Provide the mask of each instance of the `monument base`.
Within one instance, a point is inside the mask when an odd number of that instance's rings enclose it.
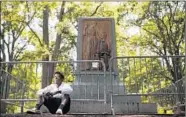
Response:
[[[125,93],[125,88],[124,84],[120,81],[117,75],[109,72],[104,72],[95,71],[89,72],[91,71],[87,72],[76,72],[75,75],[76,75],[76,79],[72,86],[74,90],[71,96],[72,98],[71,113],[97,113],[101,114],[106,113],[111,114],[111,95],[110,91],[113,91],[113,94],[117,94],[119,95],[114,95],[112,99],[113,107],[115,113],[120,114],[135,114],[133,113],[140,114],[147,113],[152,114],[157,113],[157,108],[156,104],[152,103],[141,103],[141,97],[136,95],[128,96],[127,95],[126,91]]]
[[[104,101],[94,101],[72,100],[71,107],[71,109],[69,113],[88,113],[105,114],[112,114],[111,108],[111,104],[110,103],[106,103],[105,105]],[[156,114],[157,112],[157,108],[156,104],[152,103],[139,103],[133,102],[123,103],[119,102],[117,103],[113,103],[113,107],[115,112],[115,114]]]

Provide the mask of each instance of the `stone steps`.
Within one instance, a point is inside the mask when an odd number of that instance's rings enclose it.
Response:
[[[102,114],[106,112],[111,112],[110,107],[108,104],[104,104],[104,101],[72,101],[71,104],[71,108],[69,113],[97,113]]]
[[[104,87],[104,84],[97,84],[89,83],[85,84],[81,83],[82,84],[76,84],[72,85],[73,89],[73,91],[71,95],[72,98],[77,99],[98,99],[99,96],[100,99],[104,99],[104,88],[105,88],[107,92],[105,93],[109,94],[109,92],[108,91],[112,89],[110,88],[113,88],[113,92],[117,94],[125,94],[124,86],[122,85],[116,85],[110,86],[112,85],[106,85],[106,87]]]
[[[119,102],[113,102],[114,113],[115,112],[117,114],[145,114],[153,114],[157,113],[156,106],[156,104],[152,103],[148,103],[130,102],[121,102],[117,101]],[[72,100],[71,107],[71,109],[69,113],[97,113],[101,114],[105,113],[109,114],[113,113],[111,111],[111,104],[109,103],[104,103],[104,101],[94,101],[88,100],[90,101],[85,101],[81,100],[81,101],[76,100]]]
[[[132,96],[127,96],[125,91],[125,87],[124,85],[115,74],[110,77],[110,73],[108,72],[107,72],[104,77],[103,72],[81,72],[76,74],[76,79],[72,86],[74,90],[71,95],[72,99],[79,99],[81,100],[72,101],[70,114],[71,113],[97,113],[101,114],[106,113],[111,114],[111,98],[110,91],[112,90],[114,94],[118,94],[117,96],[115,95],[113,97],[113,108],[116,114],[129,114],[134,113],[138,114],[143,113],[155,113],[157,112],[156,108],[156,104],[145,104],[141,103],[141,97],[136,95]],[[103,100],[105,99],[103,94],[106,93],[106,104]],[[89,99],[89,102],[84,100]],[[96,101],[90,101],[91,99]],[[105,93],[104,91],[106,88]]]

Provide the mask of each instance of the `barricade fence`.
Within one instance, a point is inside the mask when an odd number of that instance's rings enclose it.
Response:
[[[36,102],[37,96],[37,91],[41,88],[41,82],[42,77],[43,77],[51,80],[46,80],[42,83],[49,84],[54,81],[53,80],[53,74],[55,71],[59,71],[63,73],[65,77],[65,82],[70,84],[74,90],[71,96],[73,100],[85,100],[89,101],[91,100],[102,101],[106,102],[106,94],[105,89],[107,87],[101,87],[101,85],[105,84],[105,66],[103,62],[98,60],[79,60],[75,61],[50,61],[28,62],[1,62],[0,74],[1,86],[1,90],[0,90],[2,95],[1,102],[5,102],[6,107],[8,111],[15,112],[24,112],[23,108],[29,109],[34,107]],[[22,107],[20,108],[15,108],[11,106],[14,105]],[[84,66],[88,65],[89,67],[87,68]],[[103,84],[100,84],[101,80]],[[101,65],[101,70],[100,68]]]
[[[65,77],[65,82],[70,83],[74,90],[71,96],[73,100],[78,100],[89,101],[93,100],[106,102],[108,90],[111,92],[111,108],[112,110],[116,101],[120,101],[127,98],[135,97],[135,100],[131,100],[138,103],[153,103],[157,105],[159,110],[176,105],[177,102],[184,103],[185,101],[185,60],[184,56],[134,56],[130,57],[119,57],[111,58],[109,63],[110,77],[106,76],[106,71],[104,61],[94,60],[64,61],[50,61],[28,62],[1,62],[0,74],[1,86],[1,102],[6,102],[6,107],[13,112],[24,111],[23,108],[29,109],[35,106],[36,99],[37,97],[36,92],[40,89],[41,78],[44,77],[47,79],[51,79],[41,83],[49,84],[52,80],[54,71],[62,71]],[[12,105],[20,106],[19,110],[15,110],[18,108],[13,108]],[[117,63],[117,69],[114,67]],[[125,98],[121,97],[124,96]]]
[[[184,103],[185,103],[185,56],[130,56],[126,57],[119,57],[111,58],[109,63],[110,67],[111,68],[112,68],[113,64],[115,64],[114,61],[117,61],[117,69],[114,70],[110,69],[110,76],[112,80],[111,83],[113,87],[112,86],[111,95],[111,108],[114,109],[114,102],[119,96],[132,97],[136,97],[136,99],[132,101],[137,102],[138,99],[140,103],[153,103],[157,105],[158,109],[158,113],[161,113],[161,109],[173,106],[175,106],[177,102]],[[114,83],[115,79],[119,79],[119,82],[115,82]],[[121,87],[116,89],[115,87]],[[123,86],[124,90],[121,90]]]

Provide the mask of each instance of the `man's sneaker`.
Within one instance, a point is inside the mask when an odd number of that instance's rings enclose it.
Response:
[[[40,113],[40,110],[36,109],[38,108],[34,108],[27,111],[27,113],[31,114],[35,114]]]
[[[56,112],[56,114],[60,114],[63,115],[62,109],[58,108]]]
[[[35,107],[36,110],[40,110],[40,107],[43,105],[41,104],[36,104]]]

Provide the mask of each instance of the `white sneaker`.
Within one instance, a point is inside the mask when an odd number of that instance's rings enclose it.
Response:
[[[61,114],[62,115],[63,114],[62,109],[58,108],[60,109],[57,109],[56,114]]]
[[[36,113],[40,113],[40,110],[35,109],[37,108],[32,108],[34,109],[27,110],[27,113],[33,114]]]

